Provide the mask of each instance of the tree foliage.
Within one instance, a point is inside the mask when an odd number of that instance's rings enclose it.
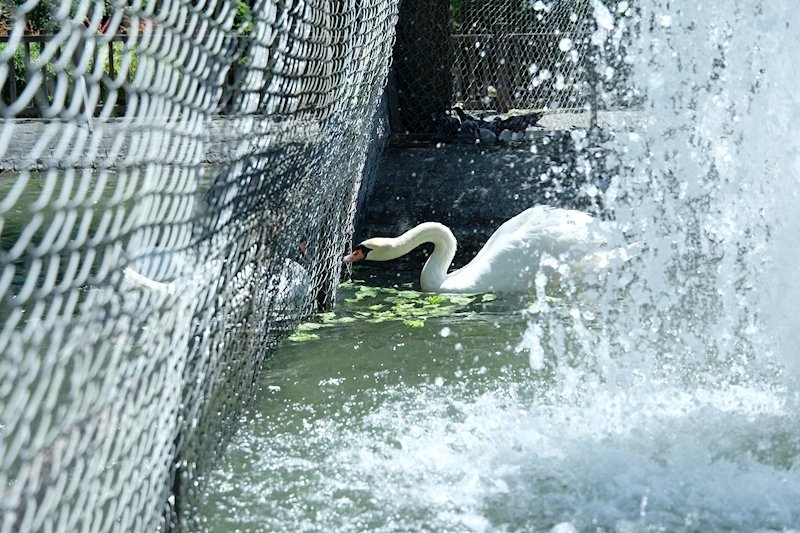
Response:
[[[34,7],[24,14],[20,12],[19,7],[26,3],[26,0],[1,0],[0,5],[0,34],[5,34],[15,22],[17,17],[24,16],[26,23],[26,32],[36,34],[52,34],[59,30],[60,21],[55,18],[55,14],[61,6],[61,0],[38,0]],[[102,0],[103,16],[110,16],[115,8],[110,0]],[[78,10],[80,0],[72,0],[69,16],[73,16]],[[101,6],[93,4],[92,8],[96,9]]]
[[[54,17],[54,13],[58,10],[60,4],[59,0],[39,0],[31,10],[24,14],[27,29],[35,33],[51,33],[57,29],[57,22]],[[4,0],[2,17],[7,26],[12,25],[19,14],[18,7],[25,3],[25,0]]]

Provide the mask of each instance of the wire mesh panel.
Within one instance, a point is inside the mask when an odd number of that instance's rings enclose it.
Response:
[[[529,0],[405,0],[401,3],[391,87],[397,91],[397,118],[393,120],[393,129],[400,134],[430,134],[437,130],[437,121],[455,105],[467,110],[505,113],[514,110],[581,108],[586,104],[587,84],[587,58],[591,33],[595,26],[590,0],[550,0],[546,2]]]
[[[389,62],[396,11],[394,2],[383,0],[128,2],[14,1],[3,3],[0,19],[0,298],[0,531],[150,531],[191,522],[191,509],[202,487],[202,473],[212,463],[252,392],[262,359],[303,316],[333,301],[342,252],[350,238],[360,186],[384,132],[376,113]]]
[[[450,36],[450,17],[448,0],[401,0],[397,31],[397,39],[393,56],[393,70],[395,74],[391,87],[396,97],[394,104],[402,116],[402,123],[396,126],[397,133],[432,133],[436,126],[435,120],[450,104],[452,82],[449,72],[452,65],[452,50]]]
[[[557,0],[531,2],[527,0],[460,0],[453,3],[453,47],[457,51],[452,71],[454,83],[454,103],[461,103],[466,109],[505,111],[513,109],[576,108],[583,104],[582,84],[585,79],[583,58],[586,45],[588,2],[581,0]]]

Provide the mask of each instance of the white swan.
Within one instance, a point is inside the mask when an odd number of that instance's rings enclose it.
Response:
[[[307,270],[297,262],[288,258],[282,258],[279,274],[270,277],[264,294],[271,298],[275,310],[283,314],[301,311],[308,308],[311,301],[312,291],[312,280]],[[263,275],[267,276],[267,271],[262,266]]]
[[[606,242],[597,223],[591,215],[579,211],[540,206],[536,206],[521,213],[501,225],[469,264],[460,269],[448,274],[447,270],[456,253],[456,240],[449,228],[439,223],[426,222],[395,238],[373,238],[365,240],[349,255],[344,258],[345,263],[363,260],[382,261],[391,260],[406,254],[423,243],[434,243],[434,250],[422,270],[420,280],[423,291],[476,293],[491,292],[530,292],[536,288],[536,276],[541,272],[551,281],[555,281],[568,272],[581,275],[590,274],[598,269],[607,268],[610,261],[616,257],[627,260],[625,249],[599,252],[598,247]]]

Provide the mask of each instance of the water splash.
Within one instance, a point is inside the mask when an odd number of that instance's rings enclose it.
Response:
[[[680,7],[658,1],[641,3],[636,17],[638,32],[623,52],[630,69],[629,80],[645,96],[642,108],[643,125],[635,131],[620,131],[604,146],[611,154],[594,173],[612,178],[604,199],[620,230],[620,245],[633,240],[645,244],[635,268],[620,273],[603,300],[599,310],[604,327],[583,331],[577,322],[568,335],[605,371],[617,373],[602,378],[628,385],[643,375],[659,380],[678,375],[682,380],[712,368],[708,378],[720,384],[775,377],[777,364],[794,366],[798,345],[787,320],[799,294],[791,266],[798,260],[796,203],[798,184],[798,73],[787,67],[793,63],[775,50],[790,50],[800,44],[796,30],[800,15],[785,3],[711,2]],[[610,34],[608,10],[595,9],[599,27]],[[563,337],[556,320],[548,329]],[[608,40],[607,50],[621,50]],[[632,24],[623,16],[617,24]],[[550,342],[555,350],[561,341]]]
[[[618,19],[616,25],[635,23],[638,30],[624,53],[630,81],[642,96],[643,127],[632,131],[618,130],[604,146],[611,154],[594,173],[613,176],[603,198],[620,231],[619,244],[634,241],[644,243],[638,260],[615,274],[604,293],[594,300],[589,321],[577,303],[566,322],[550,308],[538,308],[519,346],[531,354],[532,369],[540,370],[542,345],[550,352],[544,363],[554,371],[558,407],[542,416],[558,429],[560,467],[545,466],[539,453],[521,461],[519,489],[544,472],[560,484],[562,475],[595,495],[572,505],[562,500],[552,520],[563,519],[565,506],[575,513],[569,524],[640,530],[655,526],[681,530],[779,528],[799,527],[800,518],[792,508],[800,477],[800,436],[797,431],[800,360],[796,313],[800,285],[796,272],[800,223],[796,203],[800,185],[798,72],[789,52],[800,46],[800,14],[790,2],[713,1],[693,4],[655,1],[637,3],[635,21]],[[603,10],[595,11],[604,40],[615,32]],[[532,500],[522,497],[515,508],[521,512]],[[559,499],[574,493],[556,488]],[[606,53],[619,52],[608,39]]]

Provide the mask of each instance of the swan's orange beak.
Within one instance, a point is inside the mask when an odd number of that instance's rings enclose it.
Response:
[[[360,261],[366,258],[365,257],[364,253],[361,249],[357,249],[347,256],[342,260],[346,263],[352,263]]]

